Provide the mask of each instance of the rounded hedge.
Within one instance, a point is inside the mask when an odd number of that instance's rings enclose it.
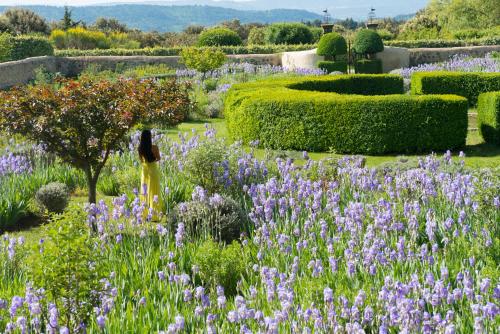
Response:
[[[339,76],[309,77],[286,79],[271,79],[249,83],[234,85],[231,89],[226,100],[225,113],[229,133],[232,138],[247,143],[254,140],[259,140],[261,146],[276,149],[286,149],[316,151],[325,151],[330,150],[340,153],[373,154],[422,152],[460,148],[464,146],[467,133],[467,101],[462,97],[451,95],[435,95],[417,96],[403,95],[403,78],[395,75],[340,75]]]
[[[271,44],[310,44],[314,42],[314,37],[309,27],[304,24],[300,23],[274,23],[265,28],[265,39],[266,43]]]
[[[327,57],[327,58],[331,57],[333,58],[337,56],[347,54],[347,45],[346,41],[344,37],[336,33],[329,33],[322,36],[318,44],[317,53],[318,55]]]
[[[213,28],[203,31],[200,35],[198,41],[198,46],[208,46],[212,47],[217,46],[237,46],[242,45],[242,41],[239,35],[234,31],[227,28]]]
[[[500,73],[478,73],[468,72],[470,73],[460,72],[434,71],[436,72],[415,72],[411,78],[411,92],[416,95],[427,94],[455,94],[467,98],[471,107],[477,105],[479,95],[483,93],[495,91],[500,91]]]
[[[367,54],[372,54],[384,51],[384,45],[382,39],[378,33],[372,30],[366,29],[361,29],[356,35],[354,39],[353,45],[353,49],[355,53],[366,55]]]

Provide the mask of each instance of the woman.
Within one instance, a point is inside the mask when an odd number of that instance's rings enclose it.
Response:
[[[161,212],[160,193],[160,174],[157,163],[160,159],[160,155],[158,147],[152,144],[152,136],[150,130],[144,130],[141,134],[141,138],[138,152],[142,165],[140,197],[142,202],[146,203],[148,207],[153,209],[153,220],[157,220],[157,214]]]

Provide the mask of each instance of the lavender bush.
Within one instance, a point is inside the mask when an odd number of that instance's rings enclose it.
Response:
[[[205,285],[195,260],[200,253],[204,239],[188,239],[185,224],[149,223],[153,213],[144,216],[144,206],[135,195],[115,197],[111,206],[103,202],[87,207],[87,224],[96,224],[98,232],[93,241],[102,252],[105,264],[103,285],[95,286],[95,291],[103,291],[93,303],[94,309],[91,319],[84,324],[88,332],[118,333],[126,328],[138,333],[397,333],[493,333],[499,331],[500,275],[498,264],[500,226],[499,170],[468,170],[460,157],[453,157],[449,152],[440,158],[434,155],[419,159],[416,165],[405,168],[386,166],[382,169],[367,168],[362,157],[349,157],[319,161],[308,160],[303,166],[289,160],[260,161],[250,152],[227,146],[230,155],[238,156],[237,164],[221,161],[224,171],[213,176],[222,186],[240,189],[231,192],[244,208],[249,220],[250,234],[241,236],[241,257],[246,264],[233,297],[220,288],[212,289]],[[51,333],[68,332],[53,301],[33,293],[44,286],[33,287],[26,282],[23,265],[14,269],[15,279],[0,278],[0,332],[13,333],[41,332],[40,327]],[[181,135],[181,141],[176,143],[158,133],[157,142],[163,154],[162,168],[175,177],[174,183],[181,184],[185,160],[191,150],[215,137],[214,130],[207,128],[206,137]],[[5,236],[0,246],[0,269],[10,267],[10,262],[26,247]],[[197,188],[194,196],[204,193],[208,202],[217,200],[216,194],[210,195]],[[115,162],[128,161],[128,152],[115,157]]]

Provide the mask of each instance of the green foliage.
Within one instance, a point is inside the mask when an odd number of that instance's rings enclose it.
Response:
[[[485,142],[500,146],[500,91],[495,92],[484,93],[479,95],[477,111],[478,113],[478,126],[482,136]]]
[[[181,62],[186,65],[186,67],[190,69],[194,69],[204,74],[204,77],[207,72],[212,71],[220,67],[224,64],[227,59],[226,55],[219,49],[215,48],[205,48],[201,49],[193,48],[186,48],[181,51]]]
[[[55,54],[52,46],[46,38],[38,36],[30,36],[26,35],[20,36],[12,36],[8,34],[0,34],[0,62],[5,61],[18,60],[30,57],[45,56],[49,56]]]
[[[36,193],[35,198],[39,205],[51,213],[62,213],[68,204],[70,195],[67,187],[65,184],[58,182],[54,182],[43,186]]]
[[[452,72],[417,72],[412,75],[411,82],[411,94],[454,94],[468,98],[470,107],[477,105],[478,96],[482,93],[500,90],[500,73],[474,73]]]
[[[364,74],[379,74],[383,73],[382,65],[382,61],[379,59],[362,59],[360,60],[356,60],[354,65],[355,69],[355,73]]]
[[[169,48],[161,47],[146,47],[148,48],[136,49],[125,49],[121,48],[117,49],[104,49],[82,50],[73,49],[61,50],[55,50],[55,55],[63,57],[90,56],[134,56],[138,55],[151,56],[174,56],[179,55],[184,48],[182,47],[173,47]],[[315,48],[315,45],[311,44],[293,45],[267,45],[229,46],[219,47],[225,54],[269,54],[293,51],[298,51],[309,50]],[[197,48],[201,50],[205,48]]]
[[[183,223],[188,234],[193,238],[209,235],[217,241],[229,243],[234,240],[238,240],[241,232],[245,230],[245,215],[240,205],[233,199],[216,194],[209,200],[203,201],[197,200],[179,204],[174,210],[173,220],[177,223]]]
[[[372,30],[368,29],[363,29],[358,31],[354,39],[353,45],[353,49],[356,53],[364,55],[368,55],[373,54],[384,51],[384,45],[380,35],[376,32]]]
[[[465,99],[457,96],[416,96],[400,95],[378,96],[359,96],[363,95],[400,94],[404,91],[402,77],[387,75],[352,75],[350,76],[310,77],[286,80],[270,80],[233,86],[226,100],[225,115],[230,136],[234,139],[247,143],[253,140],[260,140],[260,145],[267,148],[318,151],[332,150],[341,153],[379,154],[393,152],[418,152],[459,148],[464,146],[467,133],[467,103]]]
[[[318,44],[317,54],[321,56],[325,56],[325,59],[328,60],[330,59],[335,60],[335,56],[344,55],[347,53],[347,44],[345,38],[340,35],[336,33],[329,33],[322,36]]]
[[[242,41],[239,35],[234,31],[227,28],[221,28],[219,27],[206,30],[201,33],[197,44],[201,47],[207,47],[230,46],[235,46],[242,45]]]
[[[265,39],[266,43],[271,44],[309,44],[313,43],[314,37],[310,29],[306,25],[299,23],[275,23],[266,27],[265,34]]]
[[[246,264],[242,255],[242,246],[235,241],[230,246],[223,247],[211,240],[207,240],[199,247],[193,260],[194,264],[198,266],[199,270],[199,275],[202,280],[214,290],[218,286],[223,286],[226,296],[234,296],[237,291],[237,284],[244,274]]]
[[[264,45],[265,43],[265,28],[261,27],[256,27],[252,29],[251,29],[249,33],[248,40],[248,44],[251,45]]]
[[[309,28],[311,32],[313,37],[312,40],[313,43],[318,43],[323,35],[324,33],[324,32],[323,28],[317,27],[311,27]]]
[[[13,33],[17,35],[38,33],[47,34],[50,30],[45,19],[38,15],[34,12],[28,9],[20,8],[9,8],[1,15],[5,18],[9,28]]]
[[[71,331],[75,331],[82,321],[86,323],[93,315],[93,307],[98,303],[100,283],[103,273],[103,268],[101,256],[101,252],[86,225],[86,214],[80,209],[74,208],[62,216],[55,216],[52,222],[44,228],[44,242],[36,246],[28,260],[30,275],[30,279],[34,282],[35,286],[44,288],[49,298],[56,306],[60,314],[60,324],[68,327]]]
[[[319,61],[317,65],[318,67],[328,73],[337,72],[347,73],[348,65],[346,61]]]
[[[385,45],[390,46],[396,47],[415,48],[435,48],[456,47],[471,46],[492,45],[496,45],[500,44],[500,36],[486,37],[478,39],[464,40],[431,39],[411,40],[396,40],[388,41],[384,42]]]

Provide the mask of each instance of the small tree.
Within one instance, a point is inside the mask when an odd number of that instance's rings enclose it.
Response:
[[[224,64],[227,58],[225,54],[221,50],[213,48],[186,48],[181,51],[181,62],[185,64],[187,68],[196,70],[202,73],[202,80],[204,80],[208,72],[215,70],[220,67]]]
[[[0,129],[4,129],[14,134],[21,134],[35,141],[44,143],[48,152],[52,152],[65,161],[85,172],[88,186],[88,200],[92,203],[96,203],[96,185],[101,171],[113,150],[116,150],[130,129],[139,122],[162,122],[173,126],[183,120],[191,105],[189,100],[187,88],[174,81],[163,81],[127,79],[121,79],[114,82],[106,80],[98,81],[83,80],[79,81],[63,80],[57,88],[50,85],[43,85],[18,87],[6,92],[0,92]]]
[[[4,15],[12,31],[17,34],[43,33],[46,34],[49,32],[49,27],[45,19],[38,15],[34,12],[30,10],[21,8],[12,8],[5,11]]]
[[[324,56],[326,60],[330,60],[335,61],[337,56],[343,55],[347,54],[347,44],[345,39],[340,35],[336,33],[329,33],[322,36],[318,44],[317,55]]]

